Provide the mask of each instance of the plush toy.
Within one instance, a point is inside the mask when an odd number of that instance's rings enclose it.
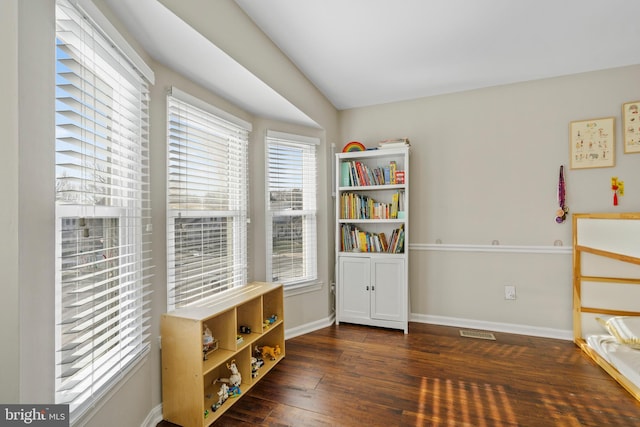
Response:
[[[241,383],[241,375],[234,360],[232,360],[231,363],[227,363],[227,367],[231,372],[230,378],[219,378],[214,381],[214,383],[221,382],[229,384],[232,387],[239,387]]]

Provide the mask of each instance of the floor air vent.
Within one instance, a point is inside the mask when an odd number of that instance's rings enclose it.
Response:
[[[496,339],[493,333],[489,332],[482,331],[462,330],[460,330],[460,335],[463,337],[475,338],[480,339],[490,340],[494,340]]]

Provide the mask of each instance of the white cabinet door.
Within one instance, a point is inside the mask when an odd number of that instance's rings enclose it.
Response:
[[[370,319],[370,277],[371,265],[369,257],[339,257],[339,264],[339,318],[349,321],[357,319]]]
[[[405,320],[406,305],[405,286],[405,272],[403,259],[392,259],[376,258],[372,260],[372,272],[371,283],[372,287],[371,300],[371,318],[380,320],[401,321]]]

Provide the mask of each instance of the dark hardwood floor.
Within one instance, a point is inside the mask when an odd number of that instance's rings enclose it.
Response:
[[[408,336],[398,331],[343,324],[322,329],[287,341],[285,358],[216,422],[214,426],[457,426],[481,427],[486,426],[595,426],[640,426],[640,404],[569,341],[494,332],[496,341],[461,337],[458,328],[411,323]],[[165,421],[159,427],[175,426]]]

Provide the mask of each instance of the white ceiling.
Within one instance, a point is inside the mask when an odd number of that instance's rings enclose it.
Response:
[[[274,0],[235,0],[249,16],[328,98],[339,109],[351,108],[504,84],[577,73],[640,63],[640,2],[632,0]]]
[[[246,13],[328,99],[338,110],[506,84],[636,64],[640,64],[640,2],[634,0],[285,0],[234,0]],[[281,116],[300,123],[310,119],[228,57],[155,0],[105,0],[156,60],[172,67],[247,110],[256,114],[255,89],[277,108],[266,108],[266,117]],[[167,50],[172,46],[194,46],[190,51],[183,48]]]

